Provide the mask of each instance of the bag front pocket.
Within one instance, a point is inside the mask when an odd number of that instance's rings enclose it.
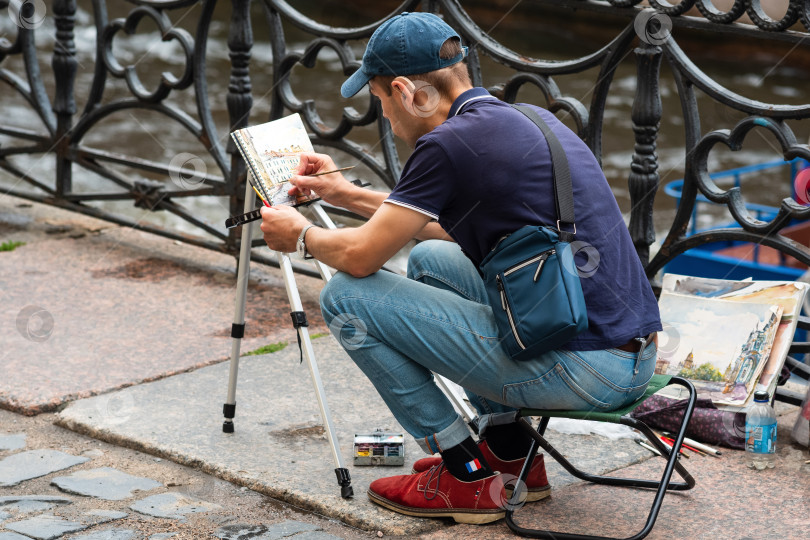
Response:
[[[508,268],[500,274],[496,275],[496,284],[500,297],[502,310],[506,313],[512,335],[521,351],[527,348],[522,334],[532,330],[520,328],[520,314],[524,312],[516,308],[520,298],[522,306],[527,298],[532,302],[532,297],[537,297],[533,293],[544,289],[538,288],[538,284],[542,287],[543,270],[550,259],[556,258],[556,250],[551,248],[516,264]],[[530,311],[538,306],[532,306]]]

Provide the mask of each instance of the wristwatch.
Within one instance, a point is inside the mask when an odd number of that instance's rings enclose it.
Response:
[[[305,235],[309,229],[317,226],[314,224],[309,224],[303,228],[297,240],[296,248],[298,255],[305,259],[310,259],[315,258],[307,252],[305,241]]]

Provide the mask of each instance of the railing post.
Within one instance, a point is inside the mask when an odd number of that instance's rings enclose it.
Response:
[[[250,14],[251,0],[233,0],[228,42],[229,54],[231,61],[231,72],[226,101],[229,114],[230,132],[247,126],[253,101],[252,99],[249,66],[253,41]],[[228,180],[230,187],[230,215],[238,215],[244,211],[244,184],[246,180],[246,169],[242,158],[229,135],[227,141],[227,151],[231,156],[231,172]],[[229,251],[235,251],[240,242],[242,227],[230,229],[227,244]]]
[[[660,47],[642,41],[634,51],[637,61],[637,88],[631,114],[635,136],[635,144],[628,181],[631,200],[631,212],[629,228],[630,234],[638,255],[645,267],[649,261],[649,246],[656,240],[653,219],[653,204],[659,181],[657,156],[655,152],[657,135],[662,115],[662,108],[659,90],[659,77],[662,52]]]
[[[56,115],[57,120],[54,149],[56,160],[56,195],[61,198],[70,193],[72,189],[72,162],[68,156],[70,144],[70,131],[76,108],[74,93],[74,85],[77,69],[76,50],[74,40],[74,33],[76,6],[75,0],[54,0],[52,4],[56,29],[52,67],[55,79],[55,95],[52,109]]]

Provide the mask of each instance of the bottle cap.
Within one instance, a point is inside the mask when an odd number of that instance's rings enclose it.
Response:
[[[770,401],[770,397],[767,391],[756,391],[754,395],[754,401],[759,402],[768,402]]]

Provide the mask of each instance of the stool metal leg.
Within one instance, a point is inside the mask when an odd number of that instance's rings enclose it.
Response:
[[[621,478],[593,475],[580,471],[555,449],[543,436],[549,418],[544,417],[536,431],[523,417],[518,420],[519,425],[533,440],[530,450],[520,474],[515,490],[507,506],[506,521],[509,528],[514,532],[522,536],[552,540],[617,540],[610,537],[574,534],[524,528],[515,522],[514,514],[519,508],[519,491],[525,484],[533,459],[540,446],[571,474],[579,479],[603,485],[650,488],[657,490],[645,525],[641,531],[625,540],[639,540],[647,536],[652,529],[659,513],[663,498],[667,491],[691,489],[695,484],[694,479],[680,463],[679,453],[687,427],[695,406],[696,394],[694,387],[689,381],[679,377],[672,377],[671,383],[686,387],[689,392],[682,422],[674,443],[671,449],[662,443],[644,423],[627,416],[621,418],[621,423],[640,430],[668,460],[660,481]],[[674,469],[682,476],[685,482],[670,482]]]

